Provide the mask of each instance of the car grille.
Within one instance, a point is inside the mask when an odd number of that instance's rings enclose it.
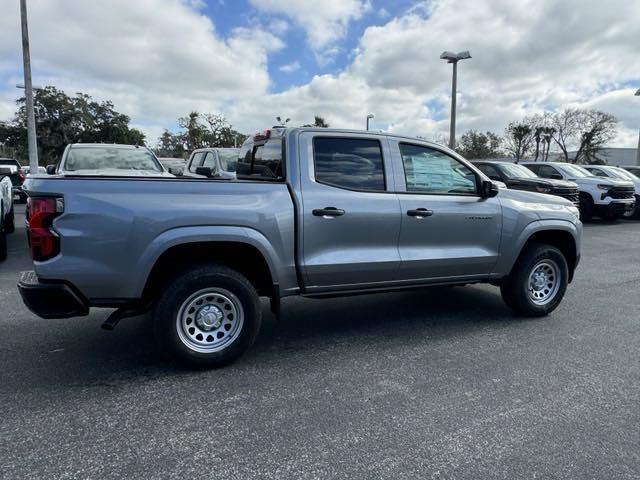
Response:
[[[607,195],[613,199],[633,199],[634,197],[635,189],[632,187],[614,187],[608,191]]]
[[[579,204],[579,193],[578,189],[574,188],[558,188],[551,191],[555,195],[560,196],[571,201],[571,202],[575,204]]]

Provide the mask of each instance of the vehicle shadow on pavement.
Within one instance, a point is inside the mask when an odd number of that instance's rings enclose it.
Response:
[[[150,315],[123,320],[112,333],[101,330],[99,326],[109,311],[94,311],[89,318],[50,321],[48,336],[23,339],[34,351],[16,348],[12,352],[7,348],[1,357],[5,364],[0,379],[9,388],[22,389],[27,387],[40,388],[53,384],[62,387],[116,387],[125,383],[151,381],[186,375],[225,375],[225,371],[250,371],[288,362],[303,363],[306,357],[331,346],[330,354],[338,357],[354,355],[360,350],[386,350],[397,347],[398,351],[418,341],[423,349],[429,349],[429,341],[458,337],[488,326],[502,327],[520,321],[537,321],[517,318],[502,302],[497,289],[486,286],[440,287],[414,291],[319,300],[296,298],[284,300],[281,318],[276,319],[264,301],[263,327],[253,347],[233,365],[217,371],[192,371],[163,359],[153,339]]]

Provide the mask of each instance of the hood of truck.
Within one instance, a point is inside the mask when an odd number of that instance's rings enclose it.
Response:
[[[614,187],[633,187],[633,183],[631,181],[621,180],[605,177],[595,177],[583,177],[571,180],[578,184],[580,186],[592,186],[602,184],[610,185]]]
[[[501,199],[507,199],[536,205],[556,205],[560,207],[569,206],[574,206],[572,202],[562,197],[554,195],[533,192],[511,189],[500,189],[498,197]]]

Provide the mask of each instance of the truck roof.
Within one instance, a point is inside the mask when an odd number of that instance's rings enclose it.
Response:
[[[110,148],[129,149],[146,148],[145,146],[135,145],[120,144],[102,143],[75,143],[68,145],[72,148],[80,147],[85,148],[102,148],[106,147]]]
[[[279,129],[277,130],[283,130],[283,134],[292,132],[303,131],[313,131],[326,133],[357,134],[364,134],[374,136],[379,136],[392,137],[412,141],[418,141],[421,143],[427,144],[439,148],[448,148],[447,146],[430,141],[423,138],[382,131],[351,129],[328,128],[318,127],[273,127],[269,130]]]

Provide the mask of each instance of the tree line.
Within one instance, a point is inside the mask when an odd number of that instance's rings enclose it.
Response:
[[[52,86],[34,90],[34,106],[36,121],[36,131],[40,164],[44,165],[55,162],[60,158],[66,146],[70,143],[93,143],[98,142],[131,144],[140,145],[144,144],[145,136],[140,130],[130,127],[130,117],[116,111],[111,101],[97,102],[88,95],[78,92],[73,97]],[[25,97],[17,101],[17,110],[12,120],[0,122],[0,154],[23,160],[28,156],[27,145],[26,114]]]
[[[462,135],[456,146],[456,151],[465,157],[472,159],[481,158],[512,157],[517,162],[527,157],[535,161],[548,161],[552,145],[557,149],[566,163],[605,163],[599,156],[600,150],[615,136],[616,118],[611,114],[595,110],[569,108],[556,112],[549,112],[529,116],[519,121],[510,122],[505,129],[503,137],[488,131],[483,133],[475,130],[471,130]]]
[[[502,136],[492,132],[467,131],[456,143],[456,151],[467,158],[513,157],[517,162],[524,158],[542,161],[548,160],[552,145],[568,163],[603,163],[597,154],[615,135],[616,119],[613,115],[596,110],[568,108],[561,111],[532,115],[508,124]],[[129,116],[116,111],[111,101],[97,101],[87,94],[77,93],[72,96],[52,86],[34,90],[34,99],[39,156],[42,165],[57,162],[68,143],[118,143],[143,145],[146,136],[138,129],[131,127]],[[177,120],[178,132],[165,129],[155,145],[151,145],[158,156],[186,158],[193,149],[208,147],[232,147],[241,145],[248,136],[233,128],[223,115],[193,111]],[[24,97],[17,100],[17,109],[12,120],[0,122],[0,155],[23,159],[27,157],[26,107]],[[315,116],[313,123],[302,125],[326,128],[330,126],[323,117]],[[278,124],[285,125],[290,120],[276,117]]]

